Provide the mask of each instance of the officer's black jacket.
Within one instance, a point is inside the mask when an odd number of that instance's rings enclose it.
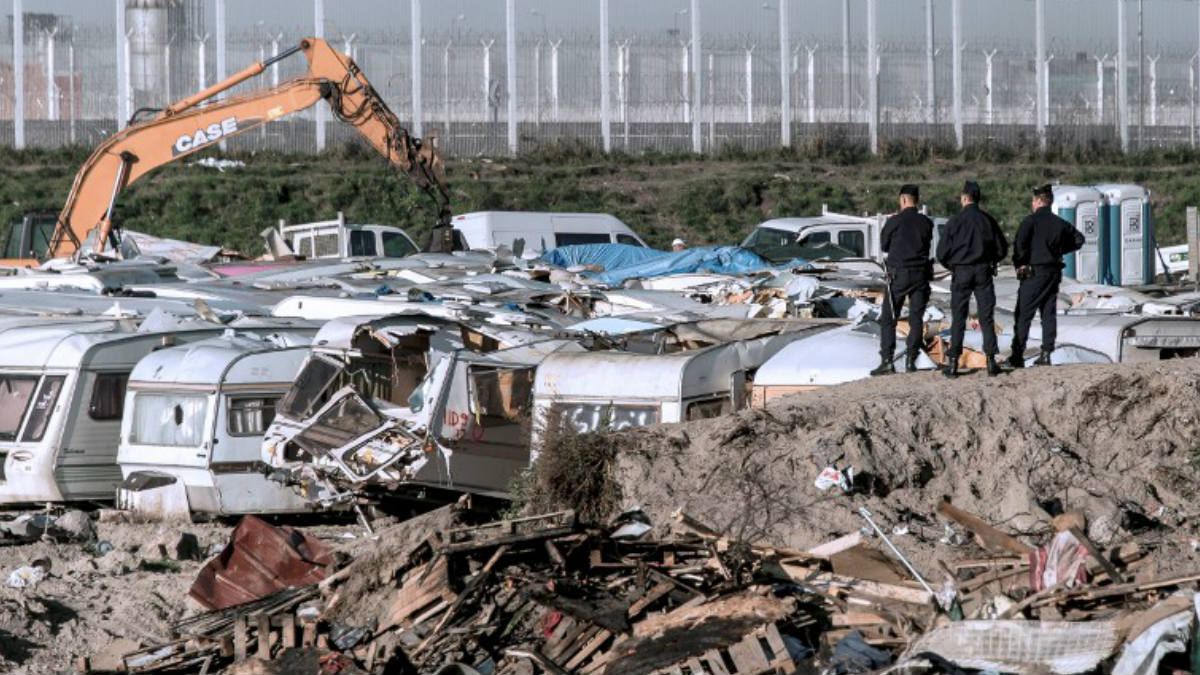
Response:
[[[969,204],[949,220],[937,247],[937,259],[944,266],[997,263],[1008,256],[1008,242],[994,218],[975,204]]]
[[[1068,222],[1054,214],[1049,207],[1041,207],[1023,220],[1018,229],[1013,248],[1013,264],[1018,267],[1029,265],[1061,265],[1062,256],[1082,248],[1084,236]]]
[[[888,268],[913,267],[928,265],[933,229],[933,223],[929,218],[918,212],[915,207],[908,207],[888,219],[883,228],[880,238],[881,250],[888,254],[887,262]]]

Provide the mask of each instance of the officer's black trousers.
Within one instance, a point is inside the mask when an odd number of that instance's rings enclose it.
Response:
[[[930,293],[930,268],[926,266],[899,268],[892,270],[888,293],[884,300],[881,310],[879,322],[881,330],[881,356],[883,360],[891,361],[895,355],[896,319],[907,298],[909,314],[908,319],[909,331],[906,342],[906,355],[915,357],[919,352],[923,337],[923,316]]]
[[[974,264],[953,266],[951,288],[951,306],[952,312],[950,357],[957,359],[962,353],[964,334],[970,306],[970,298],[974,295],[977,307],[980,329],[983,335],[984,354],[993,355],[999,353],[994,324],[995,296],[993,281],[992,268],[991,264]]]
[[[1032,275],[1020,282],[1015,315],[1015,325],[1011,351],[1016,358],[1023,357],[1030,327],[1035,312],[1040,314],[1042,334],[1041,345],[1042,352],[1052,352],[1055,347],[1057,327],[1056,307],[1059,288],[1062,276],[1060,267],[1056,265],[1034,266]]]

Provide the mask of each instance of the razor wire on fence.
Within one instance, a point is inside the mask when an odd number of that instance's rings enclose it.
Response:
[[[35,0],[14,0],[6,41],[0,44],[0,143],[21,147],[93,146],[127,124],[286,49],[305,35],[318,34],[355,59],[384,100],[415,133],[436,136],[447,155],[497,155],[565,142],[615,151],[710,152],[732,145],[751,151],[816,142],[865,144],[874,151],[889,143],[915,141],[949,146],[1066,147],[1095,145],[1131,149],[1198,144],[1200,0],[668,0],[652,7],[634,0],[379,0],[288,2],[280,13],[267,3],[225,8],[225,0],[120,0],[109,4],[66,0],[67,13],[38,12]],[[353,141],[355,134],[315,107],[229,141],[229,149],[311,152]],[[295,55],[229,91],[237,93],[274,85],[305,71],[304,59]]]

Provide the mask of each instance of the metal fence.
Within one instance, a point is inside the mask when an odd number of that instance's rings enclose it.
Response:
[[[1153,147],[1197,144],[1199,5],[1197,0],[669,0],[372,0],[230,3],[220,0],[57,0],[68,12],[40,12],[36,0],[14,0],[8,31],[0,48],[0,143],[22,146],[95,145],[142,107],[157,108],[292,45],[301,36],[317,33],[353,56],[398,116],[420,134],[437,133],[447,155],[499,155],[564,141],[620,151],[713,151],[732,145],[752,150],[822,141],[850,142],[877,149],[891,142],[914,140],[952,145]],[[350,142],[355,135],[317,107],[230,141],[230,149],[307,152]],[[304,71],[299,55],[234,90],[241,91],[270,85]]]

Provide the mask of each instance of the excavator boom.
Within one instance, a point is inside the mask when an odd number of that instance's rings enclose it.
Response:
[[[91,234],[93,251],[102,253],[113,237],[112,217],[115,200],[124,189],[151,170],[314,105],[325,98],[336,118],[352,126],[381,154],[435,201],[440,226],[449,223],[449,196],[442,160],[434,144],[411,137],[349,56],[338,52],[321,38],[306,38],[293,48],[268,61],[255,64],[217,84],[170,105],[150,120],[130,125],[98,146],[77,174],[70,193],[56,223],[45,257],[60,257],[82,252]],[[272,63],[299,51],[305,55],[309,64],[307,73],[274,87],[201,105],[204,101],[260,73]]]

